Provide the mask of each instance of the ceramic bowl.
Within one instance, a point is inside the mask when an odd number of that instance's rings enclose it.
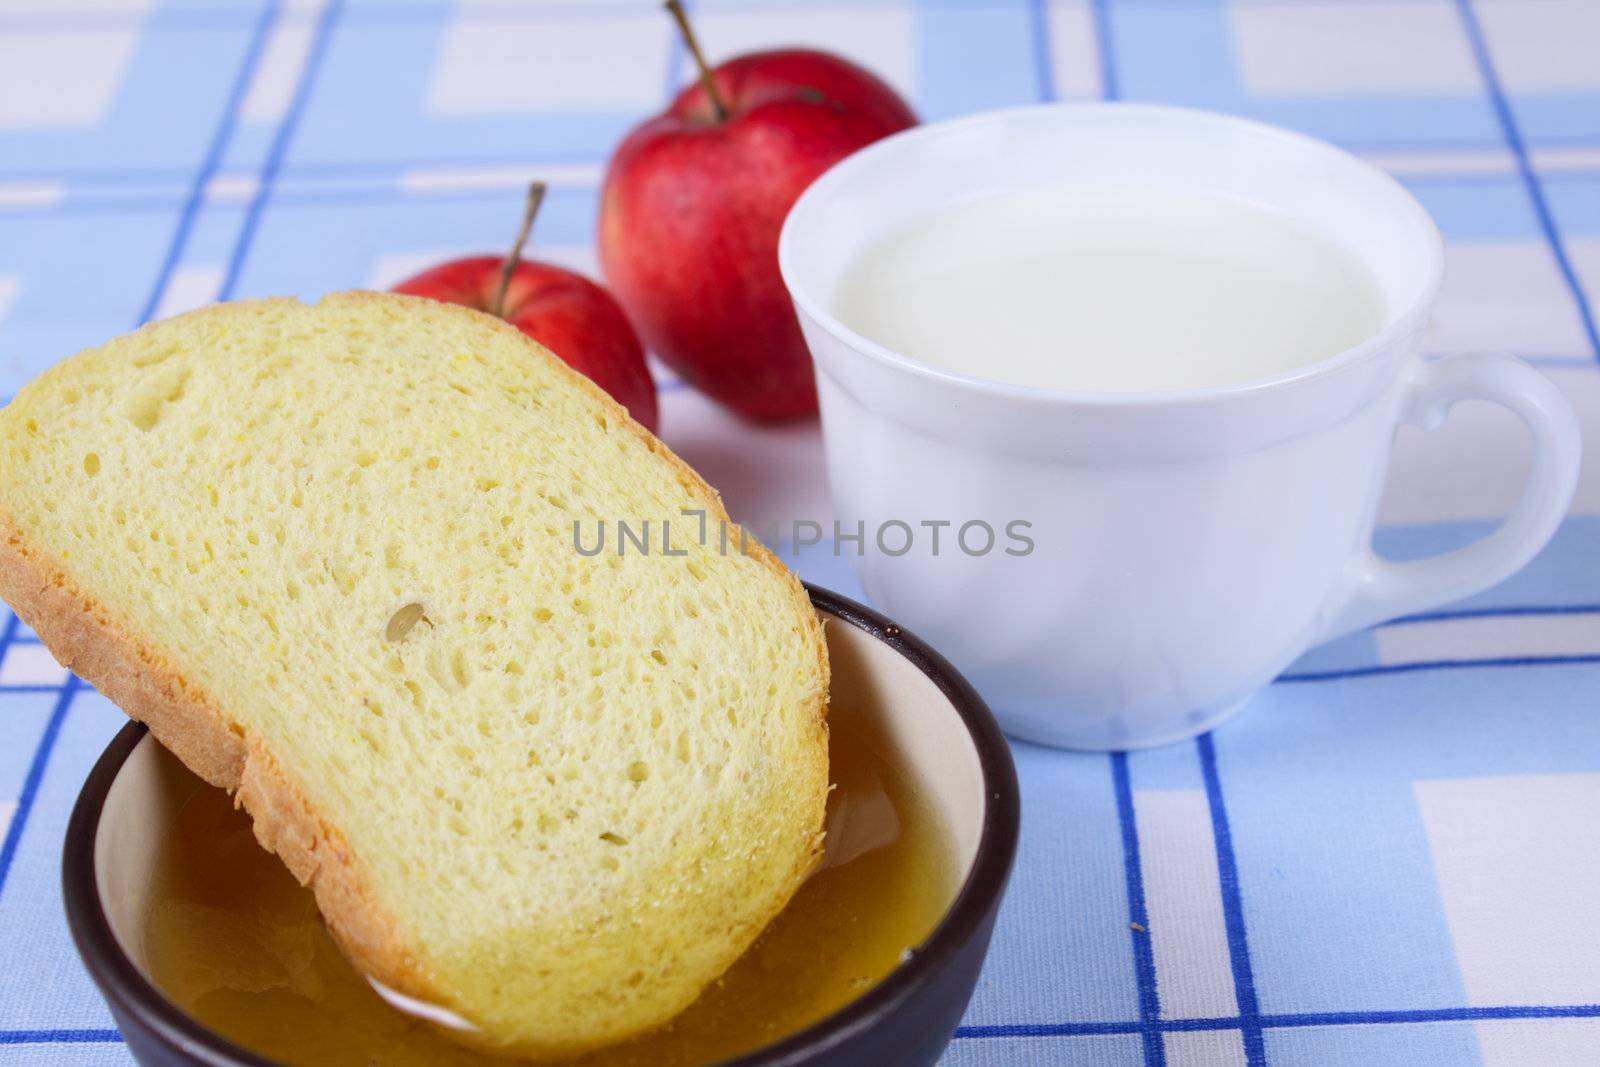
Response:
[[[939,654],[889,620],[859,604],[821,589],[810,588],[811,598],[824,619],[832,662],[833,712],[874,716],[891,748],[891,757],[925,796],[951,847],[960,885],[947,912],[923,944],[881,982],[848,1005],[798,1033],[729,1062],[751,1067],[826,1063],[831,1067],[932,1064],[948,1043],[973,991],[1013,859],[1019,828],[1019,797],[1011,755],[996,723],[975,691]],[[268,1065],[272,1062],[210,1031],[168,1001],[150,979],[144,957],[143,925],[151,911],[155,860],[185,798],[204,786],[138,724],[132,722],[115,737],[92,771],[74,808],[64,847],[64,901],[77,947],[136,1059],[147,1067]]]

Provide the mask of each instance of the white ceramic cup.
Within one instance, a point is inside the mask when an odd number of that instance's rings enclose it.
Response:
[[[972,679],[1014,737],[1096,751],[1148,746],[1194,736],[1226,718],[1309,646],[1396,616],[1418,612],[1481,590],[1520,569],[1551,537],[1572,499],[1580,454],[1576,419],[1557,389],[1513,357],[1472,355],[1424,362],[1418,345],[1442,276],[1442,242],[1427,212],[1392,178],[1332,146],[1268,125],[1186,109],[1126,104],[1068,104],[1013,109],[913,129],[872,145],[831,168],[798,199],[783,229],[778,259],[815,361],[833,503],[846,532],[865,522],[866,546],[845,545],[873,602],[934,643]],[[1127,393],[1068,392],[986,381],[919,363],[854,333],[832,314],[837,284],[853,259],[887,230],[943,205],[995,192],[1079,186],[1228,193],[1288,212],[1357,254],[1378,282],[1389,311],[1378,334],[1341,354],[1273,378],[1218,388]],[[1393,563],[1376,557],[1370,542],[1393,436],[1401,424],[1437,427],[1456,400],[1487,399],[1517,414],[1533,436],[1533,463],[1522,499],[1499,530],[1466,548],[1424,561]],[[1013,519],[1030,522],[1031,553],[968,553],[950,542],[960,524],[981,520],[1000,532]],[[927,535],[926,521],[952,521],[937,556],[925,536],[903,555],[883,550],[873,533],[899,521]],[[905,541],[898,527],[885,544],[893,552]]]

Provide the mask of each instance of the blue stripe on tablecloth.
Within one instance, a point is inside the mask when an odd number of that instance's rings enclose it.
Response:
[[[539,146],[537,151],[470,153],[375,160],[308,160],[283,164],[279,179],[342,178],[397,175],[413,169],[458,169],[583,164],[603,167],[609,157],[604,151]],[[0,167],[0,183],[62,182],[70,187],[182,186],[193,172],[180,167]],[[1474,140],[1457,144],[1429,144],[1417,146],[1417,152],[1441,155],[1437,169],[1404,174],[1408,183],[1469,183],[1499,180],[1517,176],[1514,171],[1452,170],[1449,153],[1467,153],[1506,148],[1503,143]],[[1056,98],[1052,80],[1054,67],[1046,37],[1037,37],[1038,45],[1032,62],[1037,69],[1038,99],[1048,102]],[[1600,149],[1600,137],[1570,138],[1541,146],[1553,149]],[[1591,178],[1600,175],[1600,168],[1568,164],[1550,179]],[[1350,151],[1395,152],[1398,146],[1391,141],[1363,145],[1346,140],[1340,144]],[[668,65],[667,83],[681,86],[681,63]],[[227,173],[253,176],[255,170],[234,168]],[[1115,89],[1103,86],[1102,95]]]
[[[1478,68],[1536,216],[1563,280],[1574,298],[1587,337],[1596,358],[1600,360],[1600,336],[1592,309],[1556,225],[1541,182],[1531,163],[1523,137],[1486,44],[1480,24],[1469,0],[1456,0],[1456,7]]]
[[[6,692],[31,692],[59,690],[59,696],[44,729],[28,770],[0,851],[0,900],[35,801],[41,781],[74,698],[85,685],[70,671],[60,687],[3,687]],[[209,170],[215,167],[214,155],[224,146],[235,123],[244,87],[248,85],[247,71],[252,70],[259,60],[267,33],[275,18],[276,0],[259,15],[239,73],[234,80],[234,90],[225,106],[206,157],[197,169],[194,186],[202,195]],[[181,258],[181,247],[193,223],[193,213],[180,215],[168,253],[159,266],[150,305],[143,309],[135,326],[147,320]],[[13,612],[0,639],[0,663],[16,634],[20,620]],[[8,1033],[56,1033],[65,1031],[11,1031]]]
[[[1464,670],[1561,665],[1583,665],[1600,663],[1600,654],[1578,654],[1574,655],[1532,656],[1442,660],[1395,664],[1381,664],[1330,671],[1285,673],[1277,678],[1273,684],[1310,683],[1433,670]],[[59,692],[61,686],[48,684],[0,684],[0,694],[31,694]],[[38,643],[18,640],[17,644]],[[80,681],[80,687],[91,688]]]
[[[0,900],[3,900],[5,886],[47,765],[63,723],[81,683],[75,674],[69,673],[65,681],[59,688],[60,694],[52,711],[28,771],[3,843],[0,847]]]
[[[52,1044],[65,1043],[113,1043],[123,1041],[120,1033],[113,1029],[88,1029],[0,1030],[0,1045]]]
[[[1090,0],[1091,10],[1096,47],[1100,58],[1101,94],[1103,99],[1115,101],[1121,98],[1121,87],[1116,65],[1113,60],[1115,49],[1109,4],[1109,0]]]
[[[231,298],[254,240],[264,210],[270,198],[290,143],[304,113],[326,54],[329,41],[343,10],[343,0],[329,0],[319,19],[290,103],[276,130],[261,171],[255,192],[246,210],[238,238],[219,289],[217,299],[222,302]]]
[[[565,149],[560,146],[538,146],[536,155],[527,151],[466,153],[422,157],[369,160],[308,160],[284,164],[281,177],[342,177],[395,174],[415,168],[456,169],[478,167],[497,168],[519,165],[590,163],[601,166],[609,159],[607,153],[586,149]],[[182,184],[193,172],[185,168],[157,166],[135,167],[51,167],[39,168],[0,166],[0,182],[60,181],[69,185],[122,186],[133,184]],[[1417,151],[1445,155],[1507,148],[1503,140],[1466,139],[1459,141],[1430,142],[1417,146]],[[1458,174],[1443,169],[1407,175],[1407,181],[1451,180],[1465,182],[1505,177],[1510,172],[1492,173],[1464,170]],[[1590,149],[1600,147],[1600,136],[1575,136],[1541,141],[1540,149]],[[1055,65],[1049,53],[1048,28],[1036,29],[1038,48],[1031,62],[1051,79]],[[1351,152],[1395,152],[1399,146],[1392,140],[1368,142],[1347,138],[1339,143]],[[667,84],[682,87],[682,61],[668,64]],[[1552,177],[1589,176],[1595,172],[1583,166],[1566,167]],[[1053,81],[1039,77],[1039,99],[1048,101],[1054,97]],[[1117,91],[1102,85],[1102,93]],[[674,57],[681,56],[681,48],[674,51]]]
[[[1600,654],[1577,654],[1571,655],[1531,656],[1441,660],[1394,664],[1381,664],[1330,671],[1285,673],[1277,678],[1273,684],[1292,684],[1322,682],[1382,675],[1438,670],[1463,670],[1562,665],[1583,665],[1600,663]],[[0,694],[33,694],[58,692],[61,686],[48,684],[0,684]],[[34,640],[17,640],[17,644],[38,643]],[[80,681],[80,687],[91,688]]]
[[[1600,1004],[1566,1005],[1497,1006],[1407,1010],[1269,1014],[1253,1016],[1249,1021],[1241,1016],[1158,1020],[1153,1027],[1163,1033],[1174,1033],[1242,1029],[1251,1022],[1263,1030],[1331,1026],[1396,1025],[1401,1024],[1546,1019],[1600,1018]],[[1139,1021],[978,1025],[958,1028],[955,1038],[967,1040],[1010,1037],[1084,1036],[1140,1033],[1145,1025]]]
[[[415,171],[524,168],[531,173],[546,165],[591,164],[596,171],[595,186],[605,160],[593,152],[496,155],[492,156],[405,158],[374,164],[281,160],[271,200],[301,204],[376,203],[405,200],[439,202],[477,198],[506,190],[496,188],[406,188],[401,179]],[[24,217],[158,212],[193,200],[195,188],[177,182],[177,170],[108,170],[89,172],[0,173],[0,183],[40,181],[62,184],[61,197],[0,205],[0,217]],[[1462,237],[1459,214],[1468,209],[1481,211],[1481,204],[1450,205],[1430,195],[1499,184],[1521,206],[1527,199],[1527,187],[1516,170],[1482,171],[1442,156],[1438,170],[1398,175],[1403,184],[1421,197],[1446,230]],[[1558,269],[1563,287],[1574,300],[1581,326],[1592,321],[1592,308],[1576,276]],[[1526,223],[1532,237],[1566,254],[1555,228],[1547,229],[1534,205],[1528,204]],[[1568,167],[1540,182],[1600,181],[1600,166]],[[1522,222],[1502,209],[1482,217],[1503,227],[1513,222],[1509,235],[1515,235]],[[209,177],[255,178],[255,171],[218,165]],[[1042,84],[1051,74],[1038,74],[1042,99],[1054,99],[1054,89]],[[1593,361],[1595,349],[1585,332],[1585,352],[1572,358]],[[1485,239],[1508,235],[1492,228],[1469,236]],[[1047,45],[1039,45],[1039,62],[1048,64]]]
[[[516,192],[506,187],[407,188],[398,180],[408,169],[456,169],[454,165],[437,161],[395,163],[392,178],[379,184],[331,186],[289,184],[291,178],[304,174],[298,167],[279,172],[271,199],[276,202],[301,205],[376,204],[405,201],[440,203],[481,200],[484,196]],[[114,190],[103,193],[82,194],[69,187],[60,200],[0,206],[0,216],[78,215],[151,213],[167,210],[188,195],[178,190]],[[1402,175],[1401,181],[1415,192],[1423,186],[1439,189],[1516,180],[1509,174],[1467,172]],[[1559,178],[1600,180],[1600,169],[1563,171]],[[531,173],[550,160],[531,160],[523,155],[508,162],[505,166],[523,166]],[[569,184],[568,189],[598,189],[598,180],[593,184]],[[1587,362],[1595,357],[1589,351],[1569,358]],[[1445,213],[1436,203],[1433,214],[1443,217]],[[229,172],[228,176],[250,177],[242,172]]]
[[[1051,102],[1056,99],[1055,78],[1052,38],[1049,26],[1049,8],[1046,0],[1031,0],[1029,7],[1030,34],[1032,47],[1032,57],[1037,97],[1042,102]]]
[[[1248,1064],[1253,1067],[1265,1064],[1265,1050],[1244,916],[1237,863],[1233,847],[1231,829],[1223,796],[1212,737],[1209,731],[1196,739],[1202,774],[1211,815],[1218,874],[1230,961],[1239,1013],[1242,1039]]]
[[[140,315],[141,322],[153,318],[163,296],[167,282],[179,263],[210,183],[217,172],[238,120],[240,107],[265,51],[265,42],[281,15],[281,0],[268,0],[261,9],[244,58],[236,75],[223,108],[223,116],[214,133],[200,167],[195,173],[179,216],[179,220],[158,272],[158,278]]]
[[[1600,613],[1600,604],[1571,604],[1567,605],[1529,605],[1458,609],[1444,608],[1400,617],[1382,624],[1386,626],[1402,625],[1412,623],[1478,618],[1534,616],[1548,615],[1555,616]]]
[[[602,166],[608,155],[590,150],[540,145],[534,155],[527,151],[467,153],[411,159],[349,160],[309,160],[284,164],[283,174],[299,177],[344,177],[393,174],[421,167],[448,169],[479,167],[501,168],[510,165],[591,163]],[[189,168],[152,166],[127,168],[109,167],[54,167],[41,169],[0,167],[0,182],[62,181],[71,184],[116,185],[139,184],[182,184],[193,174]],[[235,171],[253,176],[256,168]]]
[[[1126,752],[1110,753],[1110,763],[1123,852],[1124,872],[1144,1056],[1147,1067],[1163,1067],[1166,1063],[1164,1045],[1159,1031],[1152,1024],[1161,1018],[1155,964],[1146,903],[1137,824]]]
[[[1391,674],[1450,669],[1470,669],[1600,663],[1600,655],[1590,654],[1504,657],[1477,659],[1453,659],[1394,664],[1381,664],[1330,671],[1285,673],[1276,679],[1277,683],[1315,682]]]

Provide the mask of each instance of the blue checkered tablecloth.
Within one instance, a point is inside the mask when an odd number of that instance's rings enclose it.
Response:
[[[933,119],[1027,101],[1106,97],[1181,103],[1247,114],[1323,136],[1392,171],[1434,212],[1448,240],[1448,278],[1427,346],[1432,350],[1523,353],[1564,390],[1586,423],[1588,460],[1572,515],[1548,549],[1520,576],[1451,609],[1382,626],[1311,652],[1240,717],[1195,743],[1109,758],[1015,746],[1025,801],[1023,845],[988,963],[949,1064],[1600,1064],[1600,184],[1600,0],[1012,0],[702,0],[694,14],[713,57],[770,44],[816,43],[869,63]],[[687,78],[683,53],[654,3],[108,0],[0,0],[0,395],[8,395],[52,361],[142,322],[214,299],[384,285],[445,256],[502,247],[531,176],[553,184],[537,233],[538,253],[592,272],[597,187],[608,149]],[[7,612],[0,645],[0,1063],[125,1064],[130,1059],[68,941],[57,884],[60,841],[78,784],[122,717],[103,697],[73,681]],[[1442,432],[1402,434],[1381,516],[1380,548],[1403,557],[1435,552],[1483,534],[1517,497],[1528,446],[1504,412],[1465,404]],[[830,517],[816,428],[754,429],[663,376],[663,434],[749,522]],[[788,553],[804,577],[859,596],[845,563],[817,545]]]

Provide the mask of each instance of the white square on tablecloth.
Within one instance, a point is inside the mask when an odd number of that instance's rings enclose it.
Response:
[[[363,287],[374,290],[386,290],[422,271],[454,259],[490,252],[487,248],[461,245],[397,250],[381,253],[373,259]]]
[[[223,279],[223,267],[218,264],[195,264],[181,267],[174,271],[162,292],[154,317],[162,319],[210,304],[217,299]]]
[[[115,17],[145,14],[152,5],[152,0],[73,0],[70,6],[74,12]],[[64,6],[61,0],[0,0],[0,14],[15,15],[59,14]]]
[[[1232,4],[1229,12],[1240,75],[1247,90],[1259,94],[1348,94],[1393,91],[1479,91],[1483,85],[1457,14],[1444,0],[1421,2],[1353,3]]]
[[[1087,1],[1050,7],[1049,12],[1052,86],[1057,97],[1067,99],[1099,96],[1102,76],[1099,51],[1091,8]]]
[[[207,203],[223,203],[246,204],[256,196],[261,183],[255,174],[235,173],[217,173],[207,181],[204,191],[204,198]]]
[[[427,166],[408,169],[400,174],[399,184],[402,191],[409,194],[513,189],[523,193],[533,179],[543,180],[550,189],[566,188],[592,191],[599,187],[604,178],[606,168],[602,161],[567,162],[542,161],[538,163]]]
[[[1600,1048],[1600,1018],[1542,1018],[1535,1020],[1497,1020],[1478,1022],[1473,1027],[1479,1043],[1483,1067],[1595,1067],[1596,1050]]]
[[[0,801],[0,840],[3,840],[8,831],[17,806],[16,801],[12,800]]]
[[[1438,887],[1469,1006],[1593,1004],[1600,1001],[1600,911],[1594,907],[1594,890],[1600,879],[1600,772],[1501,776],[1417,781],[1413,788],[1432,853]]]
[[[1240,1030],[1235,1029],[1210,1031],[1174,1032],[1163,1035],[1165,1056],[1168,1067],[1242,1067],[1247,1063]]]
[[[653,110],[661,106],[671,25],[663,15],[651,9],[636,16],[593,18],[530,15],[524,20],[508,20],[503,14],[478,18],[463,13],[445,30],[426,94],[425,109],[429,114],[459,116],[602,109]]]
[[[1562,277],[1548,243],[1542,239],[1510,241],[1453,241],[1446,246],[1445,275],[1437,306],[1424,343],[1430,351],[1504,351],[1524,355],[1571,356],[1585,354],[1589,347],[1571,290]]]
[[[1222,906],[1209,803],[1203,789],[1158,789],[1134,791],[1133,799],[1138,830],[1146,907],[1162,1017],[1167,1019],[1225,1017],[1238,1013]]]
[[[909,102],[914,102],[918,82],[915,16],[908,5],[906,7],[817,9],[805,7],[737,10],[707,9],[695,11],[695,26],[711,62],[719,62],[741,53],[788,47],[811,47],[833,52],[862,65],[886,81]],[[684,84],[693,76],[685,67]]]
[[[1600,611],[1568,614],[1502,615],[1394,623],[1378,627],[1373,633],[1381,663],[1396,664],[1458,659],[1491,659],[1529,656],[1600,655]]]
[[[1600,59],[1595,51],[1600,38],[1600,5],[1593,0],[1540,0],[1536,3],[1478,3],[1473,8],[1483,28],[1487,45],[1502,84],[1510,91],[1600,90]]]
[[[58,685],[65,682],[67,670],[59,665],[48,650],[42,645],[29,643],[19,644],[13,643],[6,651],[4,658],[0,663],[0,685]]]
[[[0,128],[93,127],[103,119],[122,80],[140,33],[138,25],[109,28],[45,29],[7,28],[0,36]]]
[[[307,12],[294,18],[280,21],[269,36],[240,107],[240,117],[244,122],[275,123],[281,120],[289,108],[316,31],[316,20]]]
[[[36,208],[53,206],[60,203],[65,197],[66,190],[64,183],[56,181],[39,181],[26,180],[0,182],[0,206]]]

